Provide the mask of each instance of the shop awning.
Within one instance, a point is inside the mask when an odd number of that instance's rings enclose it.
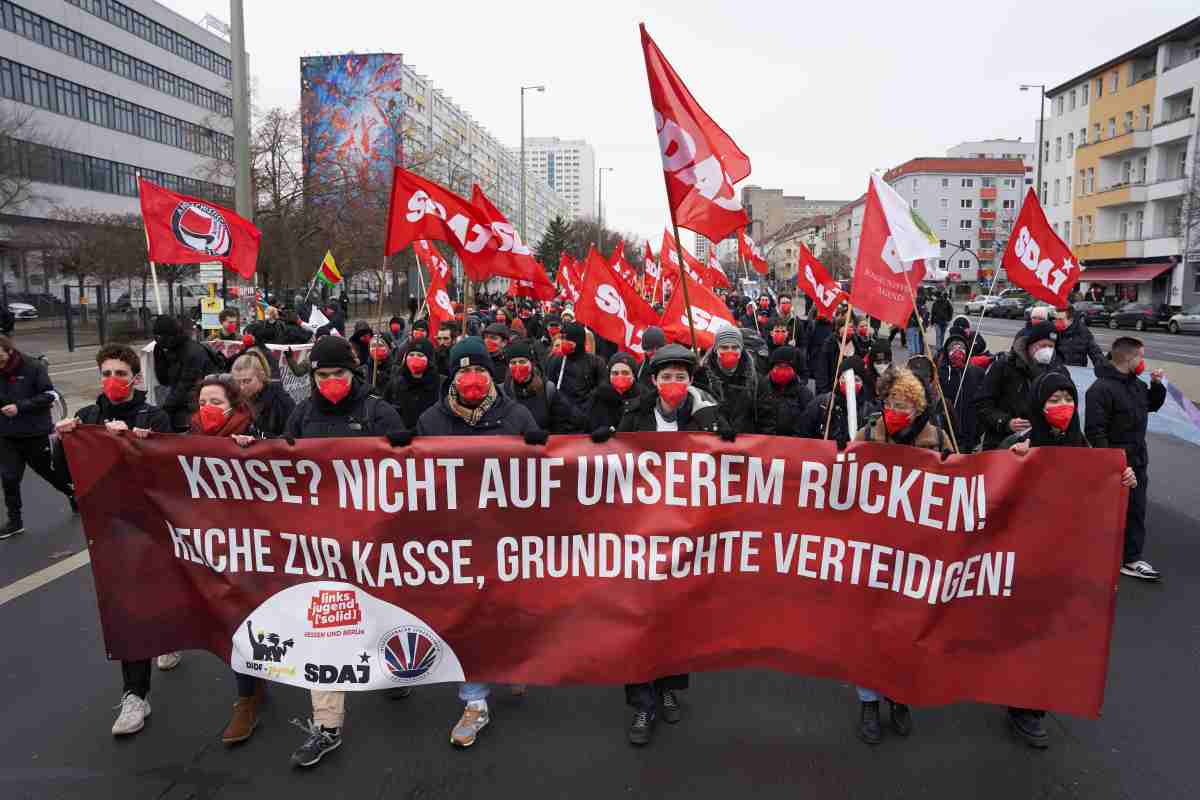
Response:
[[[1174,267],[1173,263],[1156,263],[1135,265],[1131,264],[1106,267],[1089,267],[1080,273],[1080,280],[1095,283],[1126,283],[1131,284],[1148,282]]]

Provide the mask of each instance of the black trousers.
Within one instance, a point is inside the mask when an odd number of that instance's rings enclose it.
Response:
[[[1137,486],[1129,491],[1123,558],[1125,564],[1141,560],[1146,536],[1145,524],[1147,509],[1148,485],[1148,472],[1146,467],[1134,468]]]
[[[28,437],[0,437],[0,474],[8,513],[10,517],[21,515],[22,503],[20,487],[27,465],[63,494],[71,494],[70,477],[53,469],[51,448],[48,435]]]
[[[150,690],[151,666],[151,659],[134,661],[121,661],[123,681],[123,693],[132,693],[145,700]]]
[[[261,680],[252,676],[234,672],[237,689],[237,694],[239,698],[246,698],[254,696]]]
[[[651,682],[625,685],[626,700],[627,704],[641,711],[653,712],[657,709],[661,695],[664,690],[680,690],[688,688],[689,682],[689,676],[685,674],[659,678]]]

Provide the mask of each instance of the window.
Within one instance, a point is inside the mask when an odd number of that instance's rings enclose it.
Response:
[[[1147,156],[1141,156],[1138,161],[1137,169],[1134,178],[1137,183],[1142,184],[1146,182],[1147,170]]]
[[[1138,240],[1142,239],[1143,234],[1144,216],[1144,211],[1138,210],[1134,216],[1134,225],[1132,233],[1132,238]]]
[[[1104,87],[1103,86],[1103,79],[1098,77],[1095,81],[1095,95],[1097,99],[1103,96]]]
[[[1056,116],[1061,116],[1064,112],[1064,97],[1061,95],[1054,99],[1055,109]]]
[[[947,266],[947,260],[945,259],[939,259],[939,269],[945,269]]]
[[[974,178],[961,178],[961,188],[974,188]],[[964,207],[969,207],[968,205]]]
[[[981,180],[981,186],[987,188],[993,188],[995,185],[995,179],[991,177],[982,177]]]
[[[994,204],[994,200],[988,199],[982,199],[980,205],[982,210],[991,210]]]
[[[1080,86],[1081,98],[1081,106],[1088,106],[1090,83],[1085,83]]]
[[[965,209],[969,209],[973,208],[973,199],[967,198],[960,200],[960,208]]]
[[[941,218],[939,221],[939,226],[941,230],[946,230],[948,227],[948,218]]]
[[[950,185],[950,180],[947,178],[942,178],[941,181],[941,186],[944,188],[948,188]]]
[[[914,178],[911,183],[912,187],[912,193],[919,193],[919,179]]]
[[[207,48],[179,34],[114,0],[67,0],[72,4],[133,34],[146,41],[175,54],[207,70],[227,79],[232,77],[230,60]]]
[[[1087,168],[1086,183],[1086,190],[1087,194],[1092,194],[1095,190],[1095,168],[1090,167]]]
[[[1055,142],[1055,161],[1062,161],[1062,151],[1063,141],[1062,137],[1056,137]]]
[[[1017,179],[1013,178],[1005,178],[1003,182],[1004,188],[1015,189],[1017,185]]]
[[[1042,182],[1041,192],[1039,196],[1042,201],[1045,203],[1049,193],[1049,184],[1047,180]]]
[[[1101,124],[1097,122],[1093,124],[1093,132],[1092,141],[1097,143],[1101,141]]]
[[[1119,215],[1118,228],[1118,240],[1124,240],[1129,238],[1129,222],[1130,220],[1128,212],[1123,212]]]
[[[1052,203],[1056,205],[1060,203],[1061,183],[1061,179],[1055,179],[1053,186],[1053,199]]]
[[[1079,244],[1083,244],[1083,217],[1081,216],[1076,218],[1076,229],[1078,240],[1074,243]]]
[[[1124,132],[1127,133],[1134,131],[1134,115],[1132,111],[1126,111],[1124,115]]]
[[[1073,111],[1076,109],[1077,101],[1077,90],[1072,89],[1069,94],[1069,109]]]
[[[1119,73],[1117,70],[1113,70],[1109,76],[1109,90],[1110,94],[1114,93],[1118,90],[1119,84]]]
[[[1125,160],[1122,164],[1122,183],[1126,184],[1130,183],[1132,179],[1133,163],[1131,160]]]
[[[911,201],[911,206],[914,210],[919,208],[919,202],[917,198],[913,198]]]
[[[1068,157],[1072,156],[1075,150],[1075,137],[1073,132],[1067,134],[1067,151]]]
[[[970,248],[972,240],[970,239],[961,239],[958,243],[960,248]]]
[[[1065,179],[1065,189],[1063,197],[1065,202],[1069,201],[1072,196],[1072,184],[1073,180],[1072,176],[1068,175]]]
[[[1049,139],[1045,139],[1042,157],[1043,162],[1048,162],[1050,159],[1050,151],[1051,143]]]
[[[1063,232],[1062,237],[1063,241],[1069,244],[1071,241],[1071,220],[1066,220],[1063,224]]]
[[[944,209],[948,208],[948,198],[941,198],[940,201],[940,207]]]
[[[1011,199],[1007,199],[1002,201],[1002,209],[1007,210],[1011,210],[1015,208],[1015,201]]]
[[[1116,135],[1116,118],[1111,116],[1108,120],[1107,127],[1108,137],[1113,139]]]
[[[964,270],[970,267],[970,259],[959,259],[958,264],[959,268]]]
[[[1086,234],[1086,242],[1090,243],[1093,238],[1093,217],[1089,215],[1085,217]]]
[[[973,220],[969,219],[960,219],[959,228],[963,230],[970,230],[973,226]]]
[[[1079,130],[1079,146],[1081,147],[1087,145],[1088,141],[1087,129],[1088,128],[1084,127]]]

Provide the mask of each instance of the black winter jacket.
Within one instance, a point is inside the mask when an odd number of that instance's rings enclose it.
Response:
[[[747,351],[743,350],[737,366],[731,374],[726,374],[716,363],[716,349],[709,352],[696,374],[694,381],[697,388],[707,392],[718,402],[721,414],[738,433],[774,434],[776,429],[776,407],[770,391],[769,381],[758,372],[755,358]]]
[[[839,442],[852,441],[857,431],[850,431],[845,396],[840,392],[835,395],[828,393],[816,396],[800,418],[797,435],[804,438],[823,439],[828,411],[831,396],[835,398],[832,414],[830,418],[828,439]],[[857,397],[857,419],[859,428],[866,424],[870,415],[876,408],[863,397]]]
[[[1136,469],[1144,469],[1148,464],[1148,450],[1145,439],[1149,413],[1159,411],[1165,402],[1167,392],[1164,383],[1152,381],[1148,387],[1136,375],[1120,373],[1107,359],[1095,367],[1096,380],[1086,392],[1085,407],[1085,435],[1093,447],[1109,447],[1125,449],[1128,465]]]
[[[167,392],[160,407],[170,416],[173,428],[177,432],[187,431],[190,425],[195,388],[208,372],[211,365],[205,346],[195,341],[185,338],[169,349],[155,345],[154,354],[154,367],[157,380],[160,385],[167,387]]]
[[[384,392],[384,399],[398,411],[403,421],[405,428],[411,430],[415,428],[420,417],[426,410],[437,403],[442,394],[444,379],[432,368],[427,370],[420,379],[415,378],[406,367],[401,367],[395,374]]]
[[[14,349],[9,360],[17,359],[11,371],[0,373],[0,407],[15,404],[19,412],[13,417],[0,414],[0,437],[21,438],[47,436],[52,430],[50,408],[55,398],[54,388],[49,378],[46,365],[39,360],[29,358]]]
[[[533,418],[526,408],[505,395],[498,393],[494,403],[484,414],[479,423],[472,427],[449,407],[448,396],[442,396],[439,402],[424,412],[419,419],[416,429],[417,434],[424,436],[523,435],[528,432],[539,430]]]
[[[782,387],[778,387],[767,378],[771,401],[775,407],[776,419],[775,435],[788,436],[800,436],[801,421],[813,398],[813,394],[807,387],[806,383],[798,377]]]
[[[169,433],[173,432],[170,418],[163,410],[147,402],[145,392],[136,390],[128,401],[115,405],[103,394],[99,395],[95,404],[83,407],[74,415],[85,425],[99,425],[112,421],[123,421],[129,429],[142,428],[159,433]],[[54,470],[66,476],[70,475],[64,447],[59,446],[54,449]]]
[[[597,356],[583,351],[583,347],[579,347],[568,357],[557,355],[550,358],[545,372],[546,380],[555,384],[576,408],[585,408],[592,393],[607,381],[607,364]]]
[[[1069,377],[1069,372],[1064,364],[1056,358],[1045,367],[1030,362],[1026,354],[1027,343],[1024,336],[1018,335],[1010,352],[998,356],[988,368],[980,384],[976,400],[976,413],[984,450],[997,449],[1012,432],[1008,426],[1013,418],[1030,419],[1034,411],[1032,407],[1032,391],[1034,380],[1046,372],[1054,371]]]
[[[313,438],[383,436],[404,429],[398,413],[387,402],[370,394],[359,378],[354,377],[350,394],[336,405],[332,404],[314,387],[309,397],[297,405],[286,426],[286,435],[298,438]]]
[[[832,391],[835,377],[834,372],[838,367],[838,357],[841,340],[831,334],[825,341],[815,363],[810,365],[815,384],[815,391],[817,395],[825,394]],[[841,358],[842,365],[841,371],[851,368],[849,362],[852,358],[860,367],[865,363],[864,359],[871,346],[867,341],[854,336],[847,339],[847,343],[854,345],[854,355]]]
[[[250,402],[254,411],[254,426],[264,438],[277,438],[284,435],[288,421],[296,406],[295,402],[279,383],[272,381],[267,384],[258,396]]]
[[[939,297],[934,302],[931,309],[930,318],[934,324],[948,324],[954,315],[953,305],[948,298]]]
[[[551,384],[546,383],[540,375],[535,375],[523,385],[517,385],[510,376],[501,387],[501,393],[526,408],[539,428],[553,434],[560,434],[584,432],[586,421],[584,414],[566,399],[565,395]]]
[[[598,388],[591,398],[584,430],[588,432],[607,427],[616,428],[620,423],[626,411],[636,405],[644,394],[653,392],[653,389],[648,389],[636,381],[624,396],[619,394],[609,382]]]
[[[718,432],[726,428],[729,424],[721,414],[716,400],[695,386],[691,386],[687,396],[676,411],[676,419],[679,431],[699,431]],[[632,404],[626,412],[617,428],[618,432],[653,432],[658,430],[655,410],[658,400],[657,391],[652,391],[641,395],[636,403]]]
[[[967,362],[963,369],[954,369],[947,360],[938,366],[938,379],[942,393],[953,412],[953,430],[961,452],[966,453],[974,452],[978,446],[981,434],[975,402],[984,376],[984,370]],[[940,411],[940,400],[937,405]]]
[[[1077,318],[1064,330],[1059,333],[1056,345],[1058,356],[1066,364],[1070,366],[1087,366],[1087,359],[1091,359],[1093,366],[1097,366],[1106,361],[1103,351],[1096,342],[1095,338],[1089,327],[1083,323],[1082,318]]]

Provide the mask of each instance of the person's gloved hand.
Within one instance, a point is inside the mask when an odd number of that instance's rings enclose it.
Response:
[[[737,431],[731,426],[727,426],[719,429],[718,434],[722,441],[729,442],[734,442],[737,437]]]
[[[396,447],[406,447],[412,444],[414,437],[414,433],[410,430],[402,430],[388,433],[386,438],[391,446]]]
[[[545,445],[549,438],[550,434],[546,431],[538,429],[534,429],[526,432],[524,438],[525,443],[529,445]]]
[[[591,439],[594,443],[603,443],[611,439],[614,432],[612,427],[608,426],[603,426],[592,431],[590,435]]]

